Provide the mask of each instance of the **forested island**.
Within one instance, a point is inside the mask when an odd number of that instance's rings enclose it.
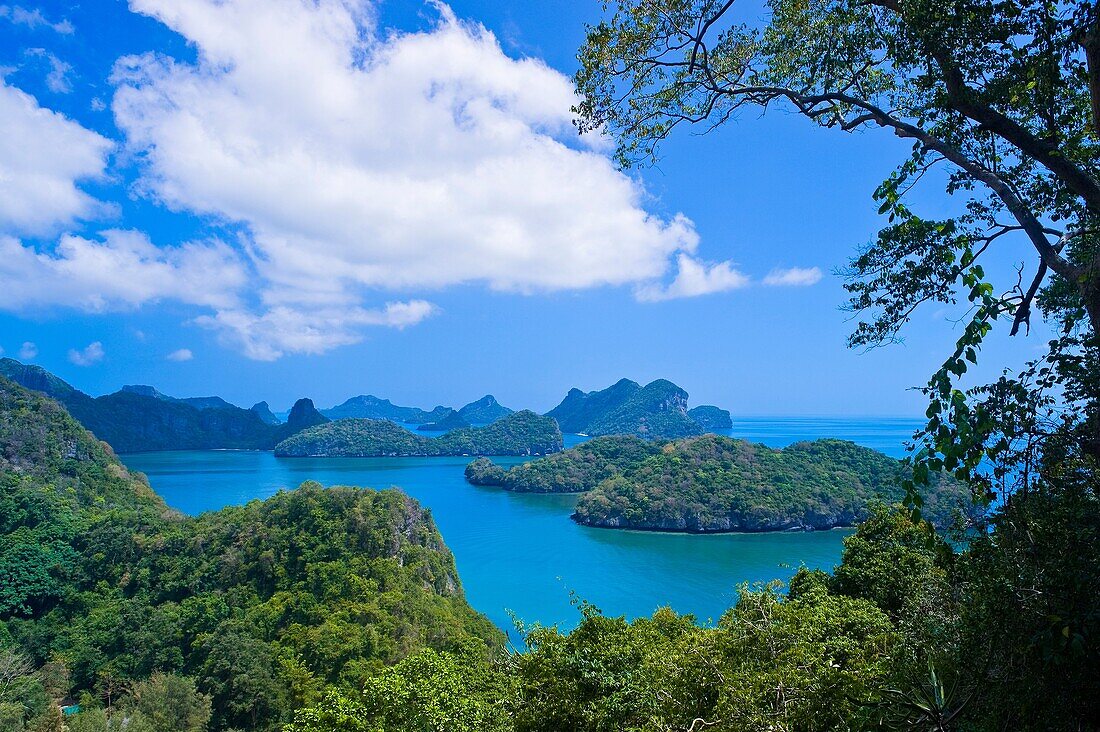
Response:
[[[688,411],[688,393],[668,380],[658,379],[644,386],[628,379],[622,379],[604,390],[588,392],[572,389],[558,406],[546,414],[556,419],[564,432],[592,435],[629,434],[651,439],[682,437],[731,426],[729,412],[712,406],[699,407]]]
[[[466,479],[477,485],[498,485],[509,490],[525,492],[581,492],[573,517],[578,523],[599,527],[704,533],[737,531],[752,532],[853,526],[867,516],[872,502],[898,503],[904,495],[902,481],[907,475],[902,463],[876,451],[846,441],[831,439],[797,443],[781,450],[722,436],[709,435],[656,443],[631,436],[598,437],[563,452],[503,470],[484,457],[467,466]],[[946,476],[936,476],[925,498],[925,515],[939,526],[948,525],[956,511],[970,511],[969,493],[963,485]]]
[[[486,395],[481,398],[465,405],[457,411],[459,417],[469,423],[478,424],[487,424],[512,414],[513,410],[500,404],[493,395]]]
[[[544,455],[560,451],[563,447],[562,433],[553,419],[525,410],[511,414],[484,426],[455,429],[435,438],[416,434],[388,420],[342,419],[305,430],[279,443],[275,448],[275,455],[282,457],[380,457],[385,456]]]
[[[245,410],[217,396],[174,398],[149,385],[128,385],[111,394],[93,398],[40,367],[0,357],[0,375],[60,401],[75,419],[120,453],[172,450],[225,449],[271,450],[300,431],[333,420],[361,419],[418,425],[423,431],[456,431],[476,425],[487,425],[516,414],[489,394],[456,410],[439,405],[429,412],[415,407],[403,407],[371,395],[360,395],[330,409],[318,410],[310,399],[300,399],[281,423],[264,400]],[[596,435],[633,434],[650,439],[672,438],[729,428],[730,413],[709,405],[687,409],[687,392],[667,380],[657,380],[643,387],[625,378],[606,390],[587,393],[574,389],[546,416],[558,422],[561,431]],[[533,435],[529,451],[522,435],[466,432],[451,437],[447,454],[478,454],[521,455],[554,453],[550,431],[543,436]],[[434,453],[405,434],[407,430],[361,424],[354,428],[359,437],[352,438],[347,424],[332,430],[370,446],[369,454],[417,455]],[[390,444],[394,452],[380,452],[383,444]],[[492,452],[493,445],[500,445],[501,452]],[[295,454],[301,448],[288,446]]]
[[[371,395],[359,395],[331,408],[321,410],[324,415],[334,420],[352,418],[383,419],[406,424],[424,425],[441,422],[455,412],[467,423],[486,424],[512,413],[514,411],[503,406],[491,395],[487,395],[456,410],[446,406],[435,406],[430,412],[420,408],[395,405],[388,399],[384,399]]]

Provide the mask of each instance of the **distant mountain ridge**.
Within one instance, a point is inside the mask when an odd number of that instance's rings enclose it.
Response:
[[[169,450],[210,449],[272,449],[275,444],[301,429],[318,424],[325,418],[313,408],[312,402],[301,406],[293,419],[282,425],[269,423],[256,411],[235,406],[218,397],[176,398],[167,396],[150,386],[130,385],[114,393],[94,398],[78,390],[41,367],[3,358],[0,362],[0,374],[26,388],[43,393],[59,401],[73,417],[98,438],[120,453]]]
[[[447,415],[449,408],[442,406],[437,406],[429,412],[417,407],[407,407],[395,405],[388,399],[384,399],[371,395],[359,395],[350,398],[341,404],[321,411],[328,418],[334,420],[349,418],[382,419],[409,424],[421,424],[439,420]]]
[[[546,415],[556,419],[564,432],[581,433],[593,436],[618,434],[635,435],[649,439],[685,437],[700,434],[709,430],[729,428],[732,424],[729,412],[709,405],[688,410],[688,392],[666,379],[657,379],[644,386],[625,378],[605,389],[587,393],[575,388],[570,390],[564,400]]]
[[[448,417],[451,424],[458,424],[450,414],[455,411],[467,424],[486,424],[513,413],[513,410],[503,406],[491,395],[487,395],[464,406],[457,410],[444,406],[436,406],[430,412],[420,408],[395,405],[388,399],[384,399],[371,395],[360,395],[350,398],[341,404],[321,411],[327,417],[334,420],[350,418],[382,419],[405,424],[425,425],[431,423],[439,423]]]
[[[298,401],[281,422],[264,401],[245,410],[218,396],[172,397],[149,385],[126,385],[113,394],[91,397],[38,366],[3,357],[0,361],[0,375],[61,401],[69,413],[100,439],[121,453],[166,450],[212,449],[270,449],[299,431],[334,420],[365,419],[420,425],[425,431],[455,431],[478,425],[489,425],[518,412],[502,406],[491,393],[456,410],[439,405],[429,412],[416,407],[405,407],[371,395],[358,395],[333,408],[319,411],[308,398]],[[673,439],[731,427],[730,412],[708,405],[688,409],[688,393],[668,380],[658,379],[644,386],[625,378],[605,389],[587,393],[575,388],[546,416],[555,420],[562,432],[583,433],[593,436],[623,434],[652,439]]]

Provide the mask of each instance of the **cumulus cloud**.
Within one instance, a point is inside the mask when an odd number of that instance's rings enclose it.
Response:
[[[20,360],[31,360],[38,356],[39,350],[37,346],[34,342],[26,341],[21,346],[19,353]]]
[[[680,254],[677,261],[678,272],[672,282],[666,285],[652,284],[644,285],[636,289],[635,295],[638,300],[644,302],[655,302],[673,299],[692,297],[724,292],[745,287],[750,283],[750,278],[736,269],[730,261],[707,264],[687,254]]]
[[[167,360],[175,362],[184,362],[192,360],[194,356],[191,350],[186,348],[182,348],[169,353],[166,357]]]
[[[195,63],[154,54],[126,57],[116,65],[113,111],[130,147],[145,163],[142,187],[169,206],[238,223],[245,229],[268,311],[214,317],[227,328],[291,319],[308,324],[293,341],[312,349],[349,340],[356,326],[381,312],[361,306],[364,291],[410,291],[479,281],[499,290],[530,292],[635,284],[661,278],[678,252],[694,250],[698,240],[691,222],[683,216],[661,218],[645,210],[646,194],[638,182],[616,170],[606,156],[573,133],[570,108],[576,101],[569,79],[536,59],[510,59],[487,29],[459,21],[442,5],[440,21],[424,33],[397,33],[375,27],[369,5],[334,0],[132,0],[132,8],[158,19],[187,38],[199,52]],[[254,333],[239,332],[238,340],[268,352]]]
[[[414,325],[438,312],[436,306],[424,300],[414,300],[405,302],[391,302],[380,308],[315,308],[307,309],[275,306],[260,316],[240,310],[219,312],[216,316],[204,316],[198,319],[199,324],[219,331],[224,342],[240,349],[247,357],[259,360],[274,360],[287,353],[319,354],[338,346],[356,343],[361,339],[358,329],[365,326],[384,326],[402,328]]]
[[[0,5],[0,19],[5,19],[17,25],[21,25],[33,30],[44,27],[48,28],[60,34],[69,35],[75,31],[74,26],[66,19],[56,22],[49,20],[40,8],[36,8],[29,10],[21,6]]]
[[[786,269],[774,269],[763,280],[764,284],[770,286],[810,286],[819,282],[822,278],[822,271],[817,267],[804,268],[794,267]]]
[[[79,350],[71,348],[68,352],[68,357],[69,361],[78,366],[90,366],[102,360],[105,354],[101,341],[94,341],[84,348]]]
[[[239,290],[248,282],[245,265],[234,250],[220,242],[189,243],[176,247],[157,247],[143,234],[131,231],[108,230],[95,239],[65,234],[50,251],[41,251],[12,237],[0,237],[0,278],[6,285],[0,289],[0,308],[17,312],[52,306],[74,307],[93,312],[131,308],[150,302],[167,299],[214,308],[240,308]]]
[[[423,295],[437,288],[470,283],[523,293],[626,285],[640,300],[657,301],[733,290],[749,282],[730,262],[705,263],[693,223],[684,216],[650,214],[642,184],[614,169],[598,139],[579,139],[572,129],[570,108],[576,101],[569,79],[538,60],[509,58],[490,31],[458,20],[441,4],[439,21],[423,32],[404,33],[378,27],[370,0],[131,0],[131,9],[157,19],[186,38],[196,51],[194,61],[154,53],[124,57],[115,65],[112,110],[130,160],[140,161],[140,175],[132,190],[179,211],[196,215],[236,233],[227,238],[163,246],[132,230],[56,236],[72,224],[109,214],[111,208],[79,189],[83,181],[103,176],[114,143],[39,105],[34,98],[0,81],[0,278],[13,284],[0,292],[0,309],[20,311],[54,305],[106,312],[169,299],[202,308],[197,322],[252,358],[273,359],[288,353],[318,353],[360,340],[366,327],[408,327],[439,312]],[[16,23],[43,23],[24,13]],[[63,69],[55,84],[68,83]]]
[[[7,84],[0,77],[0,233],[41,235],[54,232],[78,219],[92,218],[105,214],[107,207],[78,188],[78,181],[101,177],[113,145],[110,141],[55,112],[42,108],[33,97]]]

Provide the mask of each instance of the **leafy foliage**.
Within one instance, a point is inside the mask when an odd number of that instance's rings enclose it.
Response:
[[[402,493],[306,485],[263,501],[188,518],[169,511],[143,480],[130,474],[56,403],[0,378],[0,572],[7,580],[0,588],[0,646],[10,642],[39,665],[58,662],[66,669],[61,698],[71,690],[107,700],[138,681],[151,680],[131,690],[138,712],[158,729],[155,715],[172,711],[165,699],[187,697],[165,673],[189,676],[211,701],[214,729],[271,730],[295,707],[316,698],[323,686],[358,686],[377,669],[423,647],[456,648],[477,644],[486,655],[502,641],[499,632],[465,603],[451,557],[428,514]],[[141,698],[161,698],[152,710],[141,711]],[[171,713],[201,716],[201,710],[180,708]]]
[[[1001,495],[1050,482],[1044,450],[1077,452],[1095,464],[1100,456],[1100,387],[1096,333],[1100,307],[1100,8],[1088,0],[1062,2],[962,0],[769,0],[766,20],[734,17],[742,4],[724,0],[626,0],[609,3],[604,21],[589,29],[575,81],[582,100],[576,108],[580,130],[603,130],[615,137],[622,165],[653,160],[661,143],[680,125],[722,126],[746,109],[790,108],[818,126],[851,132],[879,129],[913,142],[912,151],[873,193],[886,222],[874,241],[853,259],[848,273],[851,308],[863,316],[849,342],[858,348],[896,341],[920,305],[959,306],[965,324],[953,350],[927,384],[929,426],[918,437],[906,502],[920,516],[927,475],[945,470]],[[965,388],[960,385],[996,324],[1005,322],[1011,334],[1027,333],[1037,310],[1059,331],[1046,354],[991,385]],[[924,217],[909,204],[909,191],[929,181],[944,181],[947,194],[960,200],[944,218]],[[1033,273],[1018,265],[1016,278],[994,283],[983,263],[1001,253],[1000,270],[1008,269],[1006,244],[1016,238],[1033,250]]]

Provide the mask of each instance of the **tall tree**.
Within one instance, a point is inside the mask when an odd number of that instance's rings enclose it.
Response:
[[[770,0],[767,20],[751,24],[736,22],[737,0],[626,0],[610,3],[606,20],[589,29],[575,81],[582,100],[576,109],[581,132],[604,131],[616,137],[621,165],[653,161],[661,143],[681,125],[722,126],[746,108],[787,107],[822,127],[850,132],[876,128],[913,142],[912,152],[874,193],[888,221],[873,243],[852,260],[848,285],[852,308],[864,315],[849,343],[861,348],[892,342],[920,304],[968,302],[971,318],[950,357],[928,383],[929,421],[910,499],[920,509],[919,485],[929,469],[948,469],[970,479],[990,459],[998,467],[983,478],[988,489],[1035,484],[1042,451],[1053,439],[1093,463],[1100,455],[1100,380],[1096,378],[1095,331],[1100,319],[1100,11],[1092,0]],[[1007,321],[1013,334],[1027,332],[1037,306],[1061,328],[1050,354],[1013,377],[965,395],[956,387],[996,320]],[[946,193],[962,197],[959,215],[939,221],[922,217],[907,204],[907,193],[936,168],[946,168]],[[1023,237],[1035,252],[1030,272],[1021,268],[1015,282],[989,283],[981,261],[1002,253],[1009,237]]]

